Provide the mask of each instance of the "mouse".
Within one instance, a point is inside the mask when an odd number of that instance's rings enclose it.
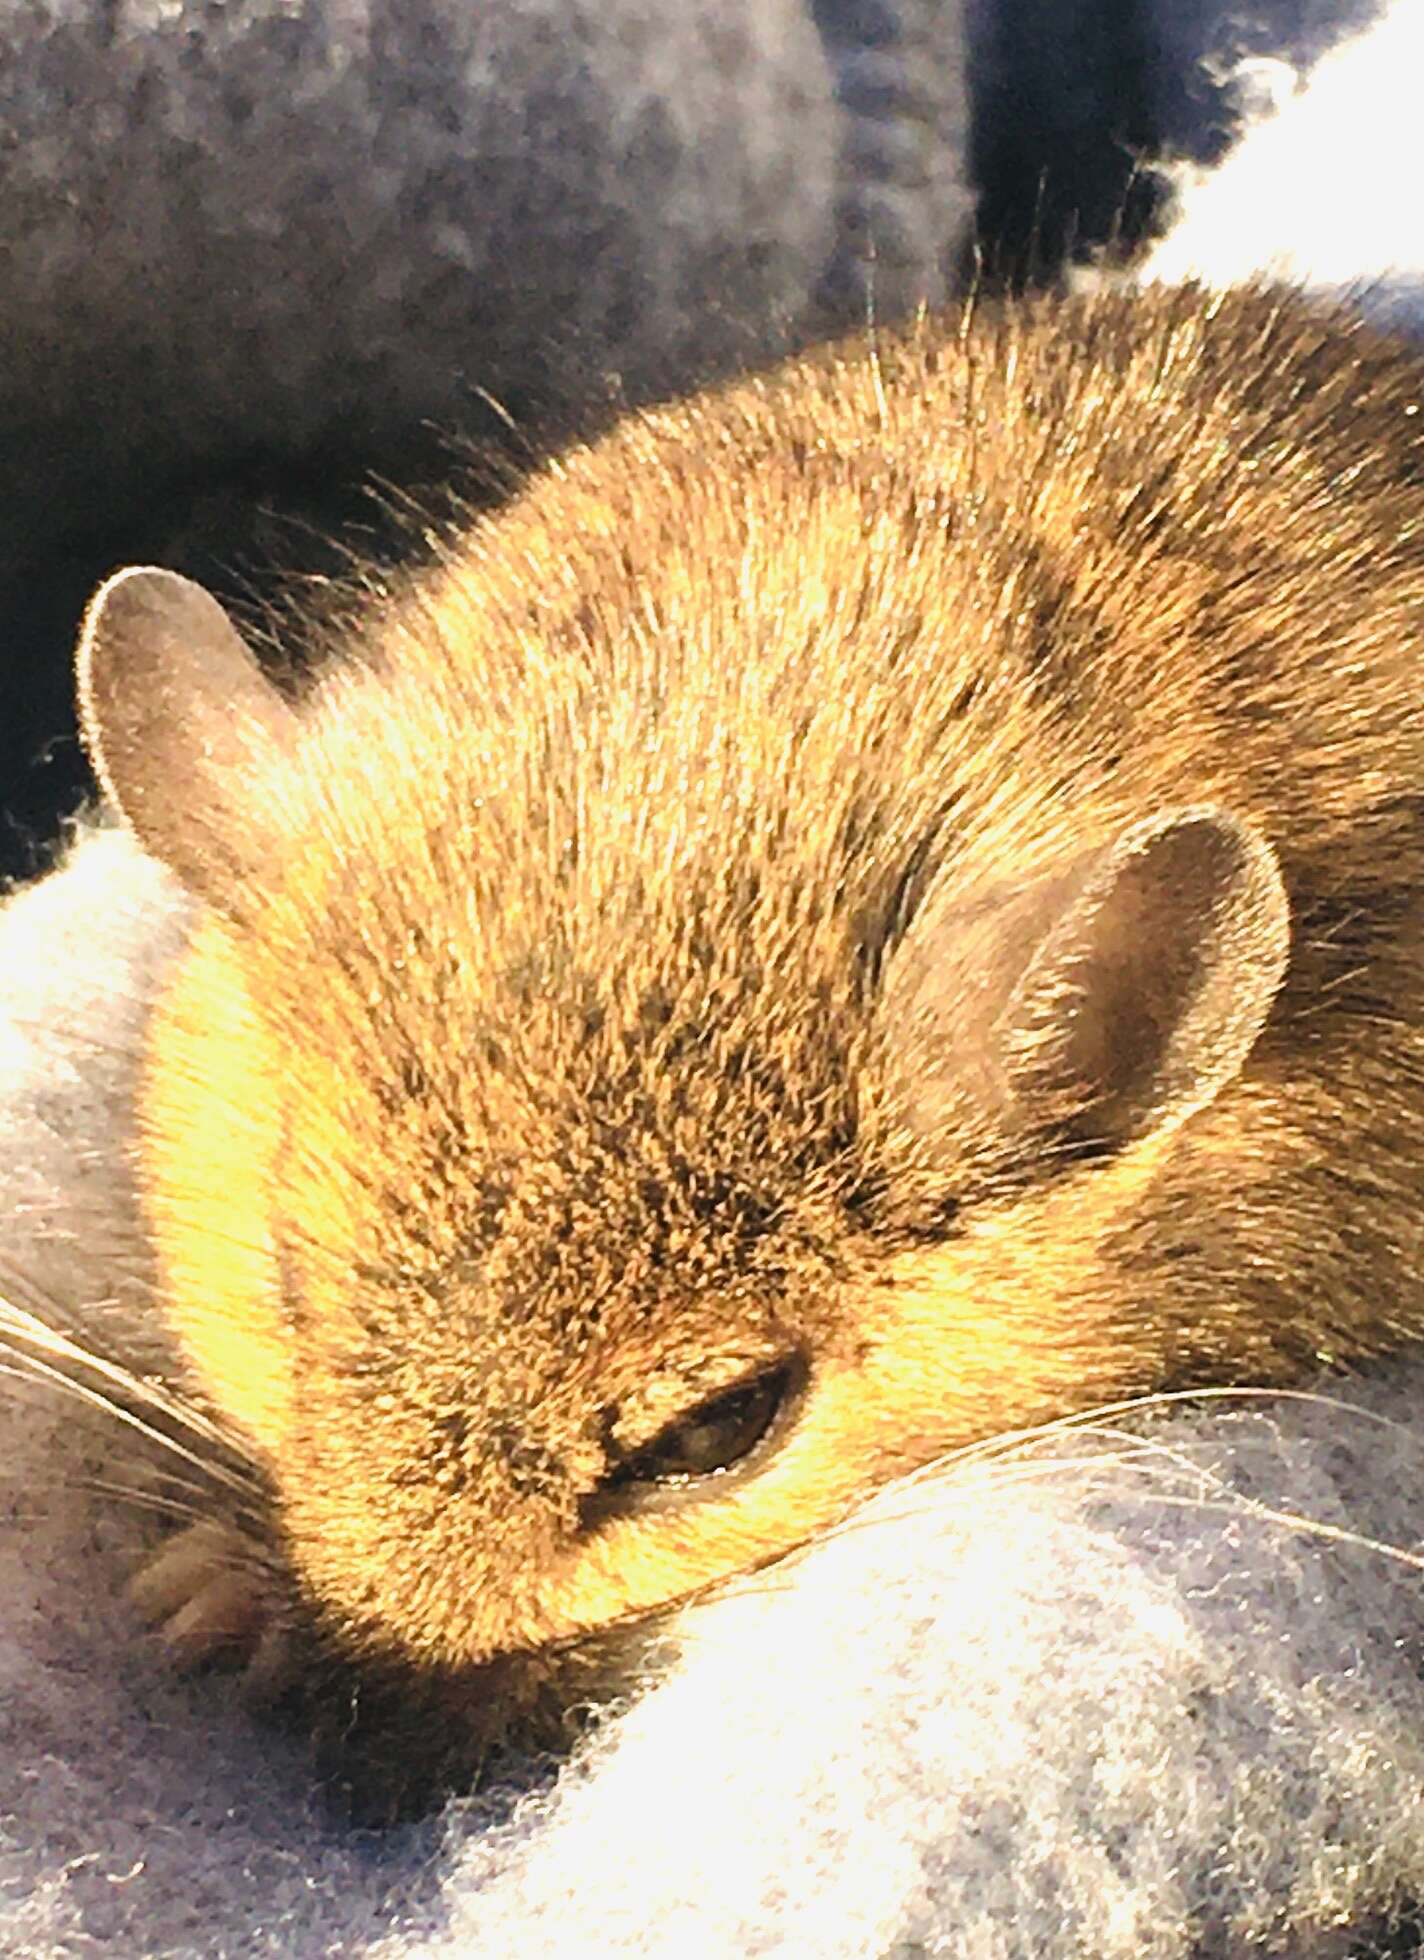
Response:
[[[708,1590],[776,1565],[888,1483],[986,1441],[1163,1391],[1282,1384],[1388,1352],[1424,1332],[1417,1166],[1424,1152],[1424,415],[1418,352],[1292,292],[1185,288],[976,302],[843,342],[653,410],[547,459],[504,507],[452,521],[407,572],[356,574],[309,635],[310,685],[280,687],[216,599],[177,573],[137,566],[110,577],[89,606],[76,660],[82,728],[105,798],[191,900],[191,922],[149,1003],[131,1163],[154,1253],[154,1310],[181,1353],[185,1392],[231,1437],[261,1498],[176,1532],[137,1581],[145,1608],[187,1658],[232,1650],[254,1671],[319,1649],[413,1704],[432,1681],[472,1752],[581,1696]]]

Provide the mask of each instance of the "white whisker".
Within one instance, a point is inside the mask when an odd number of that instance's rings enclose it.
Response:
[[[194,1523],[205,1523],[211,1516],[210,1505],[138,1486],[96,1477],[82,1477],[68,1480],[69,1487],[81,1490],[88,1494],[115,1500],[129,1506],[154,1512],[161,1515]]]
[[[219,1461],[201,1456],[98,1389],[76,1379],[39,1355],[27,1355],[8,1362],[0,1362],[0,1374],[28,1381],[42,1380],[132,1429],[147,1441],[191,1465],[212,1483],[221,1485],[241,1496],[251,1497],[259,1488],[254,1479],[241,1475]]]
[[[196,1435],[230,1451],[234,1446],[232,1438],[216,1423],[156,1381],[141,1376],[86,1347],[27,1310],[0,1295],[0,1332],[43,1353],[86,1369],[150,1407],[165,1414]]]

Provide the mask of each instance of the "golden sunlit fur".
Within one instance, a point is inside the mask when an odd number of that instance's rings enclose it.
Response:
[[[248,1439],[275,1492],[274,1532],[305,1599],[349,1643],[453,1669],[594,1635],[784,1553],[886,1479],[977,1438],[1159,1386],[1277,1380],[1419,1334],[1424,1036],[1421,392],[1413,356],[1287,298],[1181,294],[1030,306],[843,347],[625,426],[550,466],[511,508],[448,539],[408,590],[359,592],[308,702],[288,712],[165,667],[127,735],[109,602],[90,621],[88,733],[121,806],[207,905],[153,1016],[137,1158],[170,1320],[205,1397]],[[700,1402],[793,1353],[805,1379],[763,1453],[670,1501],[589,1508],[609,1468]],[[1155,1089],[1093,1090],[1133,1015]],[[1140,826],[1158,813],[1189,871],[1146,871]],[[1199,972],[1234,1000],[1198,1038]],[[1126,893],[1101,933],[1084,892]],[[1064,1069],[1036,1089],[1034,1070],[1061,1034]]]

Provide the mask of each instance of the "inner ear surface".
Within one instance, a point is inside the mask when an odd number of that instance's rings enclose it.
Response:
[[[1275,853],[1250,825],[1212,806],[1157,813],[1095,849],[1065,849],[1030,875],[961,891],[958,878],[930,896],[888,966],[879,1012],[882,1067],[895,1120],[945,1161],[986,1150],[1003,1166],[1029,1162],[1116,1148],[1202,1108],[1242,1069],[1285,975],[1290,911]]]
[[[1112,1147],[1184,1118],[1211,1100],[1243,1067],[1283,979],[1288,957],[1289,907],[1275,854],[1259,835],[1228,813],[1201,807],[1157,817],[1131,830],[1115,845],[1047,937],[1010,1005],[1005,1024],[1007,1065],[1019,1099],[1089,1142]]]

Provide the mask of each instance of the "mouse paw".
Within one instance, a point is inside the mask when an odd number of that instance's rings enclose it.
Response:
[[[231,1523],[211,1519],[182,1529],[159,1548],[130,1581],[129,1595],[143,1617],[156,1629],[168,1659],[182,1672],[216,1664],[241,1669],[246,1690],[261,1698],[279,1692],[288,1672],[289,1638],[268,1567],[248,1536]]]

